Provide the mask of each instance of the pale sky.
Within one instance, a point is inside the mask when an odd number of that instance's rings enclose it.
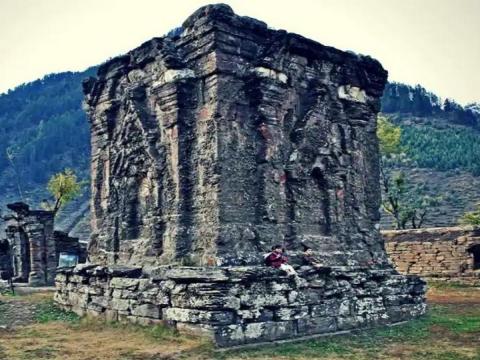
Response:
[[[376,57],[389,72],[389,79],[414,85],[418,83],[442,97],[450,97],[462,104],[475,101],[480,102],[480,0],[250,0],[225,0],[237,14],[250,16],[264,21],[271,27],[301,34],[323,44]],[[31,81],[53,72],[78,71],[130,50],[153,37],[162,35],[180,24],[199,7],[209,1],[186,0],[0,0],[0,93],[24,82]]]

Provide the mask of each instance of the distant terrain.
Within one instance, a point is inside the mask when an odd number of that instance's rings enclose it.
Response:
[[[67,207],[58,220],[58,227],[84,239],[88,237],[88,190],[90,147],[89,140],[89,125],[81,106],[82,100],[81,80],[95,75],[96,66],[81,72],[68,72],[48,75],[31,83],[21,85],[5,94],[0,95],[0,208],[4,209],[4,204],[22,199],[36,208],[47,195],[45,189],[50,176],[65,168],[73,168],[80,179],[86,182],[82,196]],[[420,86],[413,87],[398,83],[389,83],[382,100],[382,112],[403,128],[402,141],[410,161],[401,167],[415,183],[425,184],[425,191],[433,195],[443,195],[443,201],[427,218],[425,226],[443,226],[456,224],[459,216],[466,210],[470,210],[480,199],[480,104],[473,104],[463,107],[449,99],[444,101]],[[390,227],[391,220],[384,216],[382,227]]]

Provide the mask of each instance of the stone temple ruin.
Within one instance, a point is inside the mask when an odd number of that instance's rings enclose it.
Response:
[[[15,282],[27,284],[31,286],[53,285],[55,281],[56,271],[59,259],[61,253],[76,254],[82,261],[84,256],[78,238],[74,238],[63,232],[54,230],[54,215],[51,211],[39,210],[31,210],[26,203],[17,202],[7,205],[12,214],[3,217],[5,223],[6,239],[0,241],[0,280],[11,279]]]
[[[380,99],[388,74],[373,58],[343,52],[291,33],[273,30],[258,20],[237,16],[227,5],[210,5],[197,10],[174,35],[152,39],[138,48],[99,67],[98,77],[84,82],[86,108],[91,121],[92,145],[92,235],[88,249],[91,263],[58,271],[56,303],[80,314],[145,324],[161,322],[173,325],[179,330],[209,334],[218,346],[233,346],[364,328],[407,320],[425,313],[425,283],[417,277],[400,275],[389,263],[378,229],[380,200],[378,146],[375,131]],[[295,282],[281,271],[263,266],[262,256],[274,243],[283,243],[294,264],[304,242],[317,251],[325,266],[319,271],[307,266],[297,268],[303,282]]]

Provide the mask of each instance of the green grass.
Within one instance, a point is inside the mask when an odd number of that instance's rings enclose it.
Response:
[[[452,282],[430,280],[429,282],[428,280],[428,287],[434,288],[440,290],[467,290],[465,291],[479,289],[478,286],[457,282],[452,281]]]
[[[480,307],[464,313],[447,306],[434,305],[430,309],[429,314],[423,317],[404,324],[390,327],[384,327],[366,331],[360,331],[344,336],[335,336],[300,342],[268,346],[243,350],[228,351],[218,355],[218,359],[227,359],[231,357],[242,359],[257,358],[279,356],[289,359],[317,359],[333,357],[343,359],[374,359],[390,345],[402,345],[407,344],[422,349],[423,344],[427,344],[437,337],[433,328],[440,328],[445,332],[459,335],[464,334],[480,334]],[[453,350],[444,352],[429,350],[427,345],[424,350],[418,350],[411,359],[445,360],[456,359],[473,359]],[[480,352],[475,359],[480,360]]]
[[[458,334],[480,332],[480,309],[475,309],[474,307],[474,312],[458,313],[453,313],[448,307],[444,306],[436,306],[434,312],[433,310],[430,316],[430,324],[440,326],[454,333]]]
[[[79,322],[80,318],[79,316],[72,312],[68,312],[63,310],[56,306],[53,300],[48,300],[43,302],[38,305],[37,310],[35,314],[35,320],[40,323],[46,323],[54,321],[58,321],[71,323],[75,323]]]

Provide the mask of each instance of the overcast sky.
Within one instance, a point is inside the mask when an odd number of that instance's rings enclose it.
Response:
[[[257,18],[264,21],[271,27],[298,33],[327,45],[372,56],[378,59],[389,72],[389,79],[410,84],[418,83],[441,96],[453,98],[462,104],[480,100],[480,0],[231,0],[224,0],[239,14]],[[156,36],[160,36],[179,25],[195,10],[209,2],[192,0],[0,0],[0,93],[24,82],[31,81],[53,72],[81,70],[127,51]]]

